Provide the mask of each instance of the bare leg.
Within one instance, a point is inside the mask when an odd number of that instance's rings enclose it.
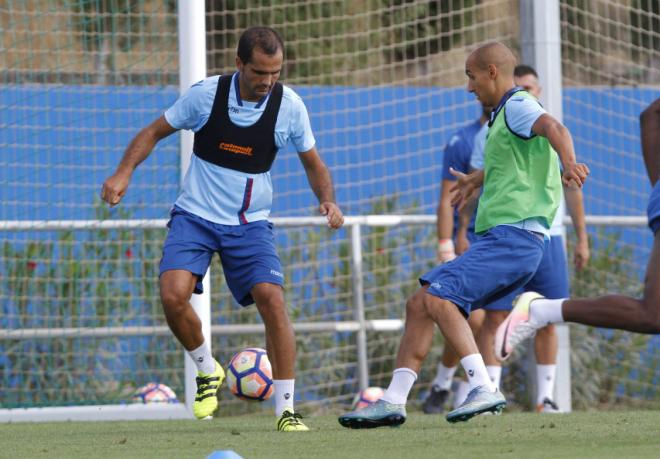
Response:
[[[432,319],[428,314],[424,306],[424,297],[429,295],[426,293],[427,287],[422,287],[407,300],[406,308],[405,327],[399,347],[396,360],[396,368],[409,368],[418,373],[422,363],[429,351],[432,343],[433,334],[435,330],[435,325]]]
[[[537,364],[544,365],[552,365],[556,364],[557,357],[558,339],[554,325],[552,324],[538,330],[535,339],[535,355]],[[492,344],[490,349],[493,349]]]
[[[282,288],[278,285],[267,283],[259,283],[252,288],[251,293],[255,301],[258,310],[264,322],[266,330],[266,343],[268,356],[273,370],[273,379],[280,380],[294,379],[295,375],[296,345],[294,332],[287,311]]]
[[[504,311],[494,310],[492,311],[486,311],[484,322],[477,336],[477,342],[479,350],[483,357],[484,363],[488,366],[501,366],[501,362],[496,359],[494,349],[494,338],[498,327],[506,318],[509,312],[510,311]]]
[[[165,316],[169,326],[173,333],[186,350],[191,351],[201,346],[204,341],[201,322],[197,314],[190,303],[190,299],[197,281],[197,277],[188,271],[182,270],[171,270],[163,273],[160,278],[160,295]]]
[[[443,353],[441,358],[441,362],[444,366],[449,368],[457,366],[461,360],[449,343],[445,343]],[[468,319],[468,323],[475,338],[478,334],[484,321],[486,313],[482,308],[471,313],[470,317]]]
[[[652,252],[647,268],[644,295],[641,300],[621,295],[609,295],[597,298],[568,300],[563,303],[562,310],[564,321],[573,322],[599,327],[620,329],[633,332],[653,334],[660,333],[660,238],[656,235]]]
[[[422,299],[426,313],[438,326],[449,344],[453,347],[460,359],[468,355],[475,354],[479,352],[471,329],[467,321],[455,304],[450,301],[433,296],[425,293]]]

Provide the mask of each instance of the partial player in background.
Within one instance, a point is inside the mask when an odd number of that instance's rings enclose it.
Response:
[[[512,303],[516,296],[527,290],[536,290],[548,298],[566,298],[569,294],[567,259],[565,249],[565,228],[563,222],[565,214],[563,198],[549,231],[550,240],[537,271],[529,282],[519,290],[484,307],[486,317],[477,338],[477,342],[492,381],[499,388],[502,370],[501,363],[496,357],[493,350],[495,333],[512,308]],[[536,412],[558,412],[558,407],[554,400],[554,389],[558,341],[554,325],[549,325],[539,330],[535,340],[535,347],[537,386]],[[564,195],[573,223],[577,239],[574,260],[576,270],[581,270],[589,260],[590,254],[584,212],[583,196],[580,188],[563,186]],[[516,85],[524,89],[537,99],[541,96],[541,89],[536,72],[531,66],[519,65],[514,70],[514,80]],[[479,149],[482,137],[477,136],[471,162],[472,169],[482,169],[484,162],[483,149]],[[507,118],[509,126],[515,126],[515,121]]]
[[[660,131],[660,98],[649,105],[640,115],[641,144],[645,163],[652,189],[647,210],[649,227],[654,235],[654,242],[645,277],[644,292],[641,299],[618,295],[608,295],[597,298],[573,299],[547,299],[535,292],[525,292],[515,303],[511,313],[498,329],[495,344],[495,353],[500,360],[506,359],[517,345],[535,334],[537,330],[548,324],[570,322],[599,327],[617,329],[646,334],[660,334]]]
[[[344,218],[336,203],[330,173],[318,154],[305,105],[294,91],[278,82],[283,63],[284,46],[278,32],[266,27],[253,27],[244,31],[239,40],[236,61],[238,71],[233,74],[206,78],[195,84],[160,117],[138,133],[129,145],[116,171],[103,185],[102,198],[112,206],[118,204],[126,192],[133,170],[145,160],[158,142],[181,128],[195,131],[193,152],[180,194],[172,210],[160,265],[160,293],[168,325],[197,365],[197,395],[193,404],[193,412],[197,418],[210,417],[218,405],[216,394],[225,376],[223,369],[211,354],[210,347],[204,338],[200,320],[189,302],[192,294],[202,292],[202,281],[215,251],[219,253],[227,283],[235,299],[244,307],[254,302],[265,325],[268,356],[272,365],[277,429],[281,431],[308,431],[294,408],[294,375],[296,344],[283,293],[283,270],[275,249],[272,223],[268,221],[272,200],[270,169],[278,150],[291,140],[298,152],[311,187],[319,201],[319,212],[327,217],[329,227],[336,229],[342,226]]]
[[[407,300],[404,332],[399,348],[392,380],[382,399],[369,407],[339,416],[339,423],[345,427],[360,428],[399,425],[406,420],[406,403],[420,367],[431,346],[435,327],[439,327],[446,340],[455,350],[468,377],[471,389],[464,404],[446,415],[448,422],[465,421],[483,412],[499,412],[507,402],[491,381],[467,321],[470,313],[524,285],[534,274],[543,256],[550,227],[560,201],[562,180],[581,187],[589,172],[586,166],[576,162],[572,139],[567,129],[543,110],[534,98],[514,85],[513,72],[516,61],[510,49],[501,43],[490,43],[476,49],[467,58],[465,66],[469,90],[485,105],[493,106],[486,146],[484,170],[468,174],[451,171],[458,178],[453,203],[461,208],[464,200],[478,193],[483,184],[483,194],[479,201],[475,230],[481,236],[467,251],[450,263],[441,264],[420,278],[421,288]],[[521,137],[511,132],[504,118],[505,110],[521,121],[519,130],[526,128],[526,137]],[[555,151],[559,154],[563,167],[561,175]]]
[[[481,106],[482,112],[479,118],[457,130],[452,136],[444,149],[440,197],[437,209],[437,231],[438,241],[437,260],[439,264],[451,261],[466,250],[474,237],[474,218],[460,230],[458,223],[458,212],[451,204],[452,196],[451,190],[457,180],[450,172],[451,168],[461,172],[468,173],[475,137],[487,122],[491,107]],[[445,344],[441,359],[437,366],[436,375],[430,386],[429,392],[424,401],[422,407],[424,413],[433,414],[441,413],[449,396],[454,375],[458,367],[459,358],[455,351],[449,345]],[[484,314],[480,311],[476,311],[470,317],[468,321],[472,330],[476,334],[481,324]],[[465,380],[461,380],[456,391],[454,399],[461,403],[469,390],[469,383]]]

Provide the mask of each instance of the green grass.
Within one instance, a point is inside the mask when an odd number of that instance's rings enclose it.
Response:
[[[478,417],[469,422],[456,425],[449,424],[441,417],[412,413],[403,427],[366,430],[348,430],[341,427],[334,416],[319,416],[305,419],[312,432],[291,434],[275,432],[275,417],[260,415],[220,418],[210,421],[182,421],[74,422],[0,425],[0,458],[198,458],[203,459],[214,450],[233,450],[246,459],[259,458],[404,458],[535,457],[623,458],[660,457],[660,411],[627,411],[623,412],[586,412],[558,415],[537,415],[529,413],[506,413],[501,416]]]

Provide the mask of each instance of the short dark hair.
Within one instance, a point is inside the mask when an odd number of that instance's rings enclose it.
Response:
[[[276,31],[269,27],[264,27],[258,26],[248,28],[242,33],[238,43],[237,54],[241,61],[246,64],[251,61],[253,50],[258,48],[267,55],[272,56],[276,54],[279,49],[284,53],[284,47],[282,39]]]
[[[534,68],[528,65],[520,64],[522,65],[517,65],[514,70],[514,76],[519,78],[530,74],[537,78],[538,78],[538,75]]]

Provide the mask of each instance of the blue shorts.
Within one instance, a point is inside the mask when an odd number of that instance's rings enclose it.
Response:
[[[651,193],[647,210],[649,226],[651,229],[654,235],[660,230],[660,180],[658,180],[655,185]]]
[[[160,274],[170,270],[186,270],[199,277],[193,293],[203,293],[202,281],[215,252],[219,253],[227,285],[235,299],[244,307],[255,302],[250,293],[255,284],[264,282],[283,286],[284,282],[281,263],[275,249],[272,223],[265,220],[253,222],[243,225],[222,225],[211,222],[174,206],[168,226],[169,231],[163,247],[163,254],[160,264]]]
[[[454,302],[467,317],[471,310],[480,308],[524,286],[533,276],[542,259],[546,244],[540,235],[513,226],[497,225],[476,240],[465,253],[450,262],[439,265],[421,277],[420,284],[429,286],[427,293]]]
[[[564,244],[564,238],[561,236],[552,236],[536,272],[526,285],[510,294],[495,301],[482,308],[488,311],[508,311],[512,309],[512,304],[515,297],[525,291],[533,291],[539,293],[547,298],[554,299],[565,298],[569,297],[569,286],[567,260]]]

